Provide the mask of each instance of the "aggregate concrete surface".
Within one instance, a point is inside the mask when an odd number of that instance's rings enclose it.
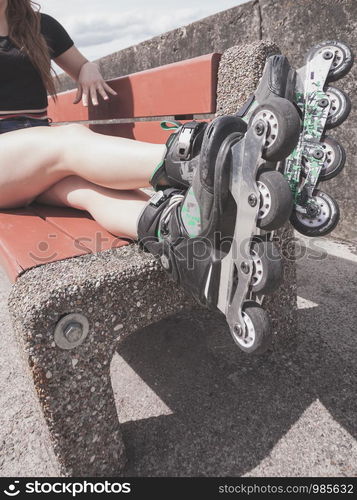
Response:
[[[177,315],[134,333],[124,341],[112,362],[112,381],[128,457],[125,475],[140,476],[232,475],[237,476],[357,476],[356,362],[357,342],[356,335],[357,313],[355,302],[357,279],[357,246],[325,239],[309,242],[307,251],[302,243],[298,250],[299,308],[299,329],[296,342],[282,352],[260,357],[246,356],[237,349],[221,324],[205,321],[201,314],[191,319],[182,315]],[[0,284],[1,315],[0,384],[0,476],[51,476],[59,474],[50,450],[43,420],[39,414],[9,322],[6,303],[10,285],[2,274]]]

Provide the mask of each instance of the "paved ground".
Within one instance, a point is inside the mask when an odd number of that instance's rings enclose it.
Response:
[[[129,460],[125,473],[129,475],[169,475],[344,476],[357,475],[356,361],[357,345],[356,327],[357,249],[346,244],[321,240],[299,260],[299,315],[298,342],[284,353],[274,357],[248,357],[237,351],[228,335],[223,335],[219,328],[204,329],[201,323],[173,318],[130,336],[112,361],[113,386],[121,408],[120,414]],[[37,413],[33,395],[12,335],[5,303],[10,286],[2,275],[0,281],[0,321],[1,327],[0,374],[0,475],[36,475],[49,476],[58,473],[50,451],[46,447],[46,430]]]

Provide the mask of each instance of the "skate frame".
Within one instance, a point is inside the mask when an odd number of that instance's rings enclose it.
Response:
[[[222,259],[218,300],[216,307],[224,313],[232,335],[235,342],[239,345],[244,337],[246,326],[242,312],[243,303],[249,295],[253,268],[253,259],[251,253],[251,244],[253,236],[259,236],[262,232],[257,226],[260,203],[260,193],[256,181],[259,169],[265,162],[261,156],[267,139],[268,128],[264,122],[259,120],[263,127],[264,132],[259,136],[256,132],[255,125],[249,128],[244,139],[232,146],[232,170],[229,188],[237,207],[234,235],[229,253]],[[248,200],[255,199],[256,203],[252,205]],[[260,304],[263,300],[261,296]]]
[[[317,54],[304,66],[297,70],[295,101],[302,113],[303,126],[298,145],[288,158],[284,162],[284,174],[288,181],[292,191],[296,205],[295,209],[299,212],[306,213],[308,204],[318,183],[320,174],[326,158],[326,154],[320,142],[323,134],[331,106],[331,102],[323,89],[328,76],[334,57],[327,58],[325,54],[332,52],[326,49]],[[303,164],[307,171],[305,179],[301,182],[301,172]],[[301,195],[303,189],[307,196],[303,201]]]

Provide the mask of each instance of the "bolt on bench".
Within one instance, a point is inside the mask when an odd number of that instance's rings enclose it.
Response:
[[[26,208],[0,212],[0,256],[2,264],[13,284],[9,299],[9,307],[16,336],[27,363],[39,403],[48,426],[51,443],[62,474],[70,476],[102,476],[119,474],[125,464],[125,454],[110,377],[110,363],[119,342],[132,332],[182,310],[198,313],[202,310],[170,280],[151,256],[138,250],[137,245],[115,237],[104,230],[86,212],[33,204]],[[222,55],[215,53],[118,78],[109,82],[119,95],[97,108],[85,108],[72,105],[74,91],[59,94],[58,104],[50,103],[49,113],[56,122],[91,121],[90,127],[97,132],[157,143],[166,143],[167,133],[158,126],[162,119],[211,119],[216,114],[234,113],[255,89],[268,55],[277,51],[277,47],[267,41],[233,48]],[[294,333],[296,293],[295,265],[292,259],[284,259],[284,284],[268,300],[268,307],[280,346]],[[293,236],[287,225],[280,233],[282,246]]]

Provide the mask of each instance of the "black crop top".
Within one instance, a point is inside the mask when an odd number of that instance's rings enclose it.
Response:
[[[46,89],[37,70],[33,66],[28,57],[12,44],[8,37],[0,36],[0,111],[4,111],[33,110],[46,108],[48,104]],[[50,16],[45,14],[41,14],[41,31],[45,38],[49,47],[51,58],[54,59],[62,54],[73,45],[73,41],[60,23]]]

